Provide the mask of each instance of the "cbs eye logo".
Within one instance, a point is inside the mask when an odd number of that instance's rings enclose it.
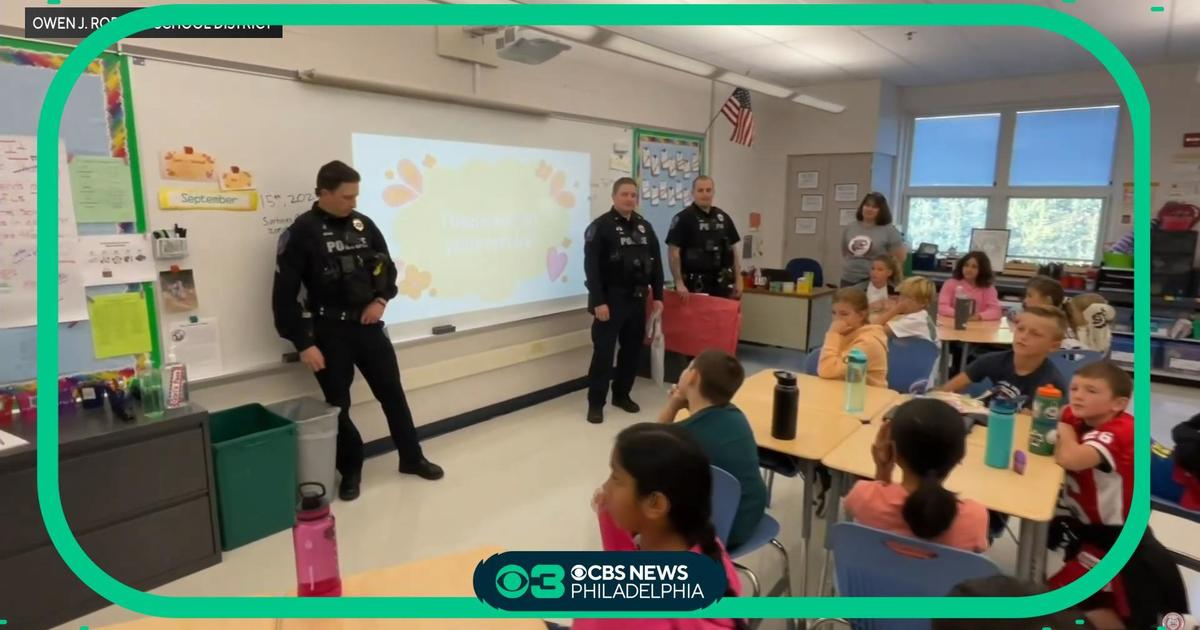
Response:
[[[536,565],[527,573],[523,567],[513,564],[502,567],[497,573],[495,583],[498,592],[506,598],[511,599],[519,598],[525,595],[527,591],[536,599],[552,599],[562,597],[565,592],[563,584],[564,570],[560,565]]]

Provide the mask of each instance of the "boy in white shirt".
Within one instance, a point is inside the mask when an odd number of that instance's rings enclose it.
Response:
[[[897,288],[898,298],[893,306],[884,312],[879,318],[877,323],[884,325],[889,335],[899,338],[919,337],[937,344],[937,323],[930,313],[931,306],[936,298],[936,289],[934,283],[923,277],[916,276],[905,279]]]

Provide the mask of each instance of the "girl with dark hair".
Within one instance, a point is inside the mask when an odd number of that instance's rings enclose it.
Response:
[[[932,398],[919,398],[908,401],[895,409],[890,420],[885,420],[871,448],[876,465],[876,480],[857,482],[845,499],[847,511],[855,521],[867,526],[975,552],[983,552],[988,546],[988,512],[981,503],[961,499],[943,486],[944,480],[965,455],[966,428],[962,416],[948,404]],[[893,468],[900,466],[902,476],[899,484],[892,484]]]
[[[603,546],[606,551],[690,551],[708,556],[724,567],[729,586],[724,595],[730,597],[740,595],[740,583],[733,565],[716,535],[711,520],[711,473],[709,460],[700,447],[683,429],[670,425],[640,422],[619,432],[610,460],[611,474],[592,500],[599,518]],[[714,619],[577,619],[571,627],[575,630],[712,630],[745,628],[744,620]]]
[[[898,229],[893,225],[891,212],[884,194],[872,192],[865,195],[856,214],[856,222],[849,224],[844,228],[841,242],[844,261],[840,287],[862,285],[868,280],[873,259],[884,254],[898,256],[904,249],[903,239]]]
[[[959,259],[955,266],[952,279],[947,280],[943,285],[939,295],[939,315],[953,318],[955,311],[955,301],[959,293],[975,301],[975,313],[971,316],[971,320],[995,321],[1001,319],[1002,313],[991,264],[986,254],[979,251],[972,251]]]

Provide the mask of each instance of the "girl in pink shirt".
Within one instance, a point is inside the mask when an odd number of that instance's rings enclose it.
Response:
[[[656,423],[639,423],[624,429],[617,437],[610,461],[611,474],[592,500],[599,518],[603,548],[607,551],[689,551],[708,556],[723,566],[729,586],[724,596],[739,596],[741,589],[736,570],[715,533],[711,521],[711,472],[709,460],[700,447],[685,431],[675,426]],[[573,630],[739,630],[747,626],[744,620],[714,619],[577,619],[572,626]]]
[[[988,513],[983,504],[970,500],[961,500],[943,486],[944,480],[964,457],[966,432],[962,416],[951,406],[937,399],[917,398],[897,407],[891,420],[885,420],[871,449],[876,465],[876,481],[858,481],[844,500],[847,511],[855,521],[867,526],[974,552],[982,552],[988,548]],[[903,474],[899,484],[892,484],[892,471],[897,464]]]
[[[993,283],[994,279],[992,268],[986,254],[974,250],[957,261],[952,278],[943,284],[939,297],[939,315],[953,318],[955,301],[958,290],[962,289],[966,297],[975,301],[975,311],[970,320],[992,321],[1001,319],[1002,310],[997,291]]]

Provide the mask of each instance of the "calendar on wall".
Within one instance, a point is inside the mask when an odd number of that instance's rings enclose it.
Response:
[[[692,203],[691,191],[694,179],[704,172],[704,136],[642,129],[634,129],[634,177],[639,181],[639,210],[651,223],[659,239],[664,257],[666,250],[665,240],[673,216]]]

